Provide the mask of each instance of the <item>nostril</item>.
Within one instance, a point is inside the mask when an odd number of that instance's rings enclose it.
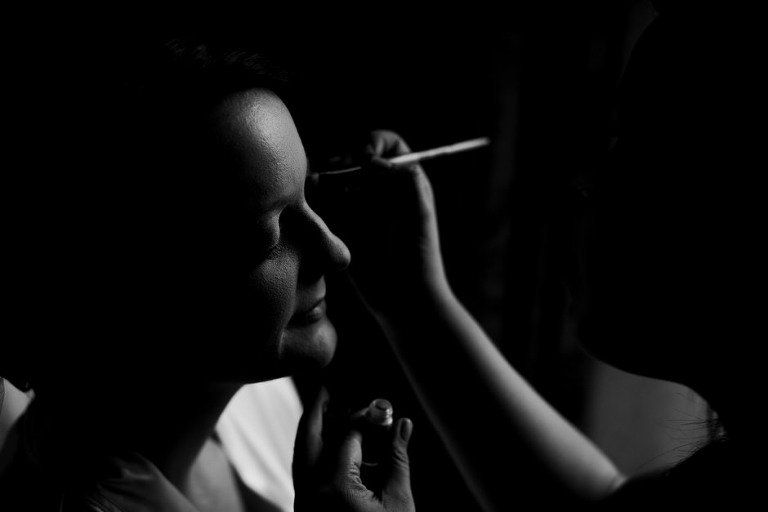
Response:
[[[316,279],[329,272],[345,270],[349,266],[351,259],[351,252],[345,243],[331,231],[320,216],[310,209],[306,209],[308,215],[304,217],[301,240],[305,241],[301,245],[303,254],[303,273],[306,279]]]
[[[349,265],[351,261],[351,253],[349,249],[344,242],[337,238],[339,246],[339,256],[337,260],[336,270],[342,270],[346,269]]]
[[[327,228],[327,226],[323,225],[323,235],[325,239],[325,246],[327,251],[328,259],[331,268],[338,271],[343,270],[348,266],[351,260],[351,254],[349,249],[343,241]]]

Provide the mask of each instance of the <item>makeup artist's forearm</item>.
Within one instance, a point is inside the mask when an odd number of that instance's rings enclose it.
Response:
[[[398,317],[380,318],[415,390],[451,453],[486,510],[511,509],[527,488],[523,480],[510,481],[508,467],[522,463],[532,465],[523,474],[535,478],[547,478],[560,491],[572,493],[574,499],[591,501],[604,497],[623,481],[623,477],[605,455],[549,405],[508,363],[474,319],[449,291],[443,290],[428,299],[415,315],[406,313]]]

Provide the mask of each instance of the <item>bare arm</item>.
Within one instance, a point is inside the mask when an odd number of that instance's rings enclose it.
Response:
[[[623,477],[612,463],[591,441],[575,428],[541,397],[507,361],[467,311],[449,290],[444,290],[430,299],[424,298],[427,307],[398,318],[379,317],[415,391],[476,497],[487,510],[511,510],[528,488],[540,488],[541,478],[551,483],[553,492],[566,492],[576,501],[597,501],[610,493],[623,482]],[[511,481],[504,468],[520,463],[528,465],[524,474],[538,485],[527,488],[526,481]]]
[[[536,392],[507,361],[475,320],[454,295],[446,279],[440,254],[436,217],[430,185],[421,167],[391,171],[400,196],[390,201],[398,207],[389,220],[396,225],[381,231],[383,239],[395,247],[376,249],[376,268],[366,268],[366,252],[358,256],[352,246],[353,266],[357,256],[358,267],[353,275],[362,295],[385,331],[417,395],[477,498],[486,510],[513,510],[527,489],[526,481],[514,480],[502,468],[517,464],[525,464],[524,476],[531,483],[548,482],[553,492],[569,494],[575,502],[599,500],[609,494],[623,482],[624,478],[608,458],[585,436],[565,419]],[[403,141],[392,132],[378,132],[371,143],[376,155],[390,156],[408,151]]]

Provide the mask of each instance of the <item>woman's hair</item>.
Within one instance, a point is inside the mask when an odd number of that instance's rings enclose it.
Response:
[[[227,95],[256,87],[272,90],[288,103],[291,96],[289,71],[281,63],[234,40],[152,37],[80,42],[55,41],[57,50],[46,55],[50,63],[33,70],[35,87],[24,93],[30,107],[23,112],[25,131],[23,158],[15,170],[17,196],[12,201],[18,216],[11,244],[17,248],[11,292],[16,298],[15,333],[5,337],[0,362],[0,374],[21,387],[35,386],[66,373],[74,377],[102,354],[112,358],[133,352],[138,334],[162,336],[183,308],[177,301],[209,246],[198,239],[216,231],[211,226],[227,199],[216,192],[225,172],[215,165],[206,142],[208,114]]]

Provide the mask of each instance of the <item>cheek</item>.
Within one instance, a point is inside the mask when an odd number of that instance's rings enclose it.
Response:
[[[259,337],[277,341],[293,313],[298,275],[298,263],[295,257],[286,257],[264,262],[252,273],[249,285],[249,300],[247,301],[245,314],[252,318],[257,328]]]
[[[217,333],[216,354],[207,353],[208,362],[220,357],[224,360],[215,366],[223,368],[216,378],[244,382],[252,382],[271,379],[280,375],[281,346],[286,327],[294,309],[298,267],[294,258],[290,256],[263,262],[248,275],[245,287],[239,286],[240,291],[224,301],[232,310]]]

